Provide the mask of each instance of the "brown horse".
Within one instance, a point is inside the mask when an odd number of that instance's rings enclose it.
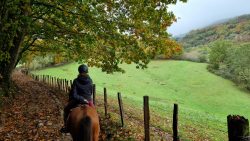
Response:
[[[69,115],[67,122],[67,126],[71,135],[73,139],[73,141],[98,141],[99,133],[100,129],[99,124],[99,120],[98,115],[95,108],[87,105],[80,105],[77,107],[72,109]]]

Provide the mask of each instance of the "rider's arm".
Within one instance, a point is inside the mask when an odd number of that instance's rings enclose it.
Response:
[[[78,95],[76,89],[76,87],[74,87],[73,90],[73,99],[74,99],[80,102],[84,102],[84,100],[83,96]]]

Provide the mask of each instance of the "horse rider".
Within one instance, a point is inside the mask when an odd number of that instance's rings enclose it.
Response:
[[[92,87],[93,83],[92,80],[88,74],[88,67],[85,65],[83,64],[79,66],[78,69],[79,74],[78,74],[77,78],[75,78],[72,85],[71,90],[69,94],[69,102],[65,108],[64,109],[64,127],[63,127],[59,130],[63,133],[67,133],[69,132],[66,126],[67,119],[71,109],[76,107],[80,104],[87,104],[90,106],[94,107],[92,96]]]

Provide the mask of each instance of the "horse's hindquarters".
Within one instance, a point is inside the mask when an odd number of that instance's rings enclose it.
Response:
[[[80,106],[75,108],[71,110],[67,123],[67,126],[72,136],[73,140],[78,141],[78,140],[85,141],[98,141],[99,131],[100,131],[98,114],[97,113],[94,107],[87,106],[83,105],[85,106]]]

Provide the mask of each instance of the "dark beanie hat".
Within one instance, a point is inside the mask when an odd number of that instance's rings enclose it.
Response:
[[[78,72],[81,73],[88,73],[88,69],[87,65],[83,64],[78,67]]]

